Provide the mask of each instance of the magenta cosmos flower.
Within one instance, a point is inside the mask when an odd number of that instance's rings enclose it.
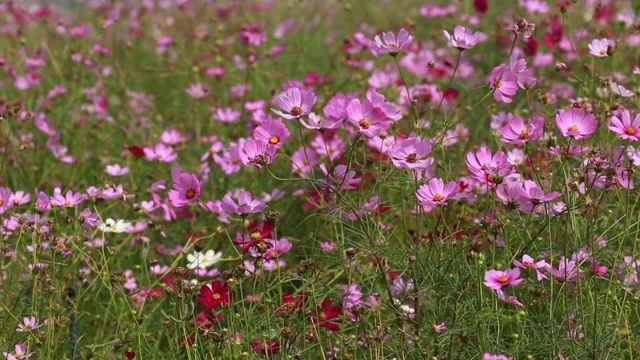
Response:
[[[347,111],[348,121],[353,124],[358,128],[359,132],[368,137],[374,137],[383,131],[385,131],[390,128],[392,122],[382,109],[374,106],[371,101],[367,100],[361,101],[358,99],[354,99],[349,102],[346,109]]]
[[[496,101],[507,103],[511,103],[512,101],[511,97],[515,95],[517,92],[518,87],[517,76],[507,69],[505,64],[501,64],[493,69],[490,76],[490,82],[489,87],[494,90],[493,96]]]
[[[273,112],[282,117],[288,120],[300,118],[301,116],[308,115],[316,101],[316,95],[311,91],[300,90],[299,88],[293,87],[278,95],[274,100],[275,104],[283,110],[283,111],[272,109]]]
[[[611,48],[615,47],[615,41],[604,38],[605,39],[595,39],[588,45],[589,51],[591,54],[597,57],[608,57]]]
[[[484,281],[484,285],[493,290],[501,290],[505,286],[516,286],[524,282],[524,279],[519,279],[520,275],[520,268],[513,268],[515,269],[504,270],[506,271],[494,270],[490,270],[485,273]]]
[[[433,162],[433,158],[426,158],[431,152],[432,149],[431,142],[427,139],[410,138],[393,144],[389,154],[393,163],[397,168],[420,169],[426,169]]]
[[[583,110],[573,108],[558,112],[556,115],[556,124],[564,137],[571,137],[577,140],[589,138],[597,129],[597,122],[594,115],[585,113]]]
[[[376,55],[388,54],[395,57],[401,50],[406,48],[411,45],[413,38],[406,29],[402,28],[399,32],[397,38],[393,32],[386,32],[382,34],[382,38],[380,35],[376,35],[370,47]]]
[[[182,173],[174,183],[172,189],[168,193],[168,197],[173,207],[180,208],[192,203],[196,201],[200,194],[201,190],[201,186],[200,182],[195,175],[188,173]]]
[[[290,133],[286,126],[282,121],[276,120],[264,120],[254,131],[254,139],[263,141],[279,149],[290,136]]]
[[[531,141],[537,141],[541,136],[543,131],[544,121],[544,116],[535,116],[529,120],[529,124],[525,125],[523,117],[518,116],[510,119],[506,126],[502,127],[500,131],[501,138],[500,140],[508,144],[519,145]]]
[[[249,191],[243,190],[239,190],[237,194],[237,204],[229,193],[224,196],[220,205],[223,211],[234,213],[239,215],[243,215],[253,213],[258,213],[265,209],[267,206],[262,200],[258,199],[253,199],[252,195]]]
[[[431,206],[442,205],[447,205],[447,200],[451,198],[457,194],[458,188],[457,182],[453,181],[448,182],[445,187],[443,180],[439,178],[433,178],[429,180],[428,184],[421,185],[416,193],[416,195],[421,205]]]
[[[621,120],[616,116],[611,117],[611,122],[609,128],[612,131],[619,134],[620,138],[624,140],[638,141],[639,140],[638,136],[640,135],[640,114],[636,115],[632,123],[631,116],[629,110],[623,109],[621,115]]]
[[[453,35],[449,34],[448,31],[444,30],[443,33],[449,43],[454,47],[460,50],[470,49],[477,45],[480,39],[483,34],[479,32],[472,33],[472,30],[459,25],[457,25],[454,29]]]
[[[247,139],[242,146],[238,148],[238,156],[243,164],[247,166],[254,166],[261,168],[265,165],[272,163],[276,156],[276,152],[277,148],[268,142],[261,140]]]

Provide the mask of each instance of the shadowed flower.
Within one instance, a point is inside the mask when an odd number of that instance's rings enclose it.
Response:
[[[215,307],[227,304],[231,301],[233,297],[233,293],[229,292],[227,284],[223,284],[221,280],[215,280],[210,285],[208,284],[203,285],[199,290],[201,297],[197,298],[197,302],[206,304],[204,311],[208,311]]]
[[[232,199],[231,194],[226,194],[223,198],[222,202],[220,206],[224,211],[234,213],[239,215],[243,215],[253,213],[258,213],[265,209],[267,206],[262,200],[257,198],[255,199],[252,198],[252,194],[248,191],[244,190],[239,190],[237,196],[237,203]]]

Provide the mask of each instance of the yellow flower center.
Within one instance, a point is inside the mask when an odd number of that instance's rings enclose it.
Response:
[[[278,144],[280,140],[278,136],[274,135],[270,137],[269,142],[269,143],[273,145]]]
[[[214,300],[218,300],[222,297],[217,293],[216,293],[212,295],[212,297]]]
[[[501,283],[505,283],[509,280],[508,279],[507,277],[503,275],[504,276],[500,276],[498,279],[499,282]]]
[[[605,55],[606,54],[606,50],[604,49],[602,49],[599,51],[600,55]]]
[[[521,140],[524,140],[528,138],[530,134],[528,130],[527,129],[520,131],[520,136],[519,136]]]
[[[501,87],[501,81],[500,79],[496,79],[493,84],[496,89]]]
[[[370,127],[371,123],[369,119],[365,118],[364,118],[359,122],[359,126],[364,129],[368,129]]]
[[[625,133],[628,135],[635,135],[636,131],[633,127],[628,127],[627,129],[626,127]]]
[[[321,312],[319,315],[320,318],[322,319],[326,319],[327,317],[326,313],[325,312]]]
[[[406,160],[409,163],[415,163],[417,160],[417,154],[413,153],[409,154],[408,153]]]
[[[573,125],[569,127],[568,130],[571,131],[577,131],[579,130],[577,125]]]
[[[444,199],[444,196],[440,194],[435,194],[433,198],[434,201],[440,201]]]
[[[64,203],[64,205],[68,207],[71,206],[71,202],[68,200],[67,199]]]

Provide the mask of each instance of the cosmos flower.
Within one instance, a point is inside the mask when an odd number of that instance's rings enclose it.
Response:
[[[597,129],[597,122],[594,115],[586,113],[582,109],[571,108],[573,109],[562,110],[556,114],[556,123],[560,131],[564,137],[571,137],[576,140],[589,138]]]
[[[174,183],[172,189],[168,193],[168,197],[173,207],[180,208],[192,203],[196,201],[200,194],[201,188],[200,182],[195,175],[188,173],[182,173]]]
[[[480,32],[472,32],[472,30],[459,25],[455,26],[453,34],[449,34],[449,32],[443,29],[443,33],[448,42],[454,47],[462,51],[463,50],[470,49],[476,46],[481,38],[484,34]]]
[[[376,55],[388,54],[395,57],[401,50],[410,46],[413,40],[413,38],[406,29],[402,28],[399,32],[397,36],[392,32],[385,32],[381,35],[376,35],[373,42],[371,43],[370,47]]]

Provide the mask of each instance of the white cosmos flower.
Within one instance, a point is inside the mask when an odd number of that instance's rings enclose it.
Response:
[[[219,262],[222,257],[222,252],[217,253],[213,250],[209,250],[205,252],[196,252],[187,255],[187,259],[189,263],[187,267],[192,270],[196,268],[202,269],[206,269],[211,266]]]
[[[121,233],[125,231],[128,227],[132,225],[131,223],[121,219],[117,220],[117,221],[111,218],[107,218],[103,223],[98,226],[98,229],[104,232],[108,232]]]

